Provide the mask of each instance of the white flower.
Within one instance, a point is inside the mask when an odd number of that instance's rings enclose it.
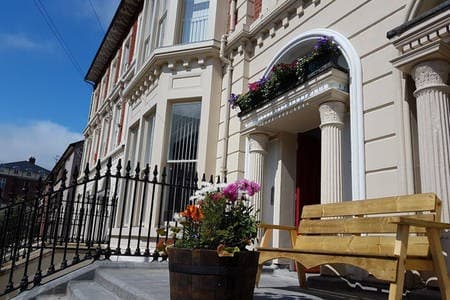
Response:
[[[174,213],[173,218],[173,220],[179,223],[182,222],[186,221],[186,218],[180,213]]]

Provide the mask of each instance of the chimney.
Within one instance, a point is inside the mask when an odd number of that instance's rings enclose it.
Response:
[[[28,161],[32,164],[35,164],[36,159],[34,158],[36,157],[30,157]]]

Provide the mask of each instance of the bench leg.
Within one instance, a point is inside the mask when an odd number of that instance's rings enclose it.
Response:
[[[401,300],[403,295],[404,280],[405,274],[405,262],[408,242],[409,230],[409,225],[398,225],[397,230],[394,252],[394,254],[398,256],[398,261],[396,278],[396,282],[390,283],[389,296],[389,300]]]
[[[296,261],[296,266],[298,278],[299,283],[300,287],[305,288],[307,288],[306,280],[305,269],[303,265]]]
[[[256,277],[255,286],[258,287],[259,287],[259,284],[262,271],[263,267],[263,264],[259,264],[258,267]]]
[[[426,229],[430,247],[430,251],[432,256],[433,266],[435,270],[436,274],[438,278],[438,282],[441,294],[441,298],[446,300],[450,300],[450,283],[446,266],[444,258],[442,254],[442,249],[440,239],[440,229],[428,228]]]

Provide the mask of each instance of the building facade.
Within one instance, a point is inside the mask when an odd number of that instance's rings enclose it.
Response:
[[[44,181],[50,172],[46,169],[37,165],[35,157],[31,157],[27,160],[0,164],[0,195],[1,205],[7,205],[11,202],[24,197],[31,197],[34,195],[37,188],[39,179]],[[23,194],[26,190],[27,194]]]
[[[436,192],[443,202],[442,219],[449,223],[450,179],[449,96],[449,1],[428,0],[374,1],[276,0],[169,0],[123,0],[85,78],[94,84],[89,120],[85,132],[83,164],[105,164],[110,157],[114,164],[118,161],[164,166],[173,174],[191,175],[195,172],[226,176],[228,181],[245,177],[261,182],[263,190],[254,200],[263,221],[284,224],[294,224],[298,222],[302,206],[306,204],[336,202],[423,192]],[[289,64],[311,54],[322,38],[332,41],[339,51],[335,64],[318,72],[309,72],[302,82],[264,102],[242,111],[230,107],[229,100],[235,95],[248,93],[250,84],[273,76],[274,68],[281,63]],[[274,244],[283,244],[283,237],[274,236]]]
[[[73,183],[74,179],[78,179],[78,174],[84,170],[80,171],[82,155],[83,155],[83,149],[84,141],[82,140],[70,144],[58,160],[53,168],[50,172],[47,178],[52,182],[53,190],[57,190],[62,187],[64,181],[64,187],[68,187]],[[66,179],[63,181],[63,177]]]

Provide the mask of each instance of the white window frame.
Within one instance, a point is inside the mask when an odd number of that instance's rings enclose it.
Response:
[[[208,25],[210,17],[209,15],[211,2],[210,0],[182,0],[181,20],[180,33],[180,43],[183,44],[193,43],[203,41],[207,39],[208,31]],[[188,19],[184,17],[186,17],[186,9],[191,7],[187,5],[187,1],[193,1],[191,2],[199,1],[208,3],[207,15],[193,18],[193,17]],[[187,28],[187,24],[189,24],[189,35],[185,31]],[[192,15],[194,12],[194,8],[192,5]],[[197,23],[201,25],[192,26]],[[198,19],[194,22],[191,20]]]

